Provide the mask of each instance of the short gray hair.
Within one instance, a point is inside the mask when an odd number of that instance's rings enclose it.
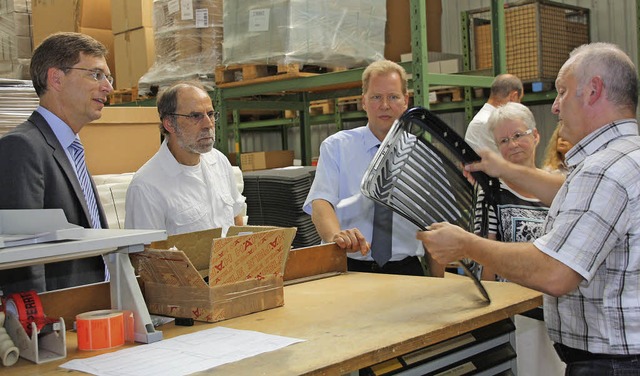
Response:
[[[582,95],[582,89],[593,77],[600,76],[607,91],[607,99],[614,104],[635,110],[638,104],[638,77],[636,69],[632,61],[627,54],[614,44],[601,42],[589,43],[578,47],[571,52],[569,58],[560,71],[571,71],[579,84],[578,95]]]
[[[520,103],[514,102],[509,102],[504,105],[497,108],[492,112],[488,120],[489,131],[493,132],[497,125],[506,120],[522,120],[528,129],[536,129],[535,119],[532,113],[528,107]]]
[[[492,83],[491,90],[491,95],[495,97],[500,99],[504,99],[508,97],[513,91],[517,91],[518,95],[521,97],[524,91],[523,84],[521,80],[517,76],[510,74],[501,74],[496,76]]]

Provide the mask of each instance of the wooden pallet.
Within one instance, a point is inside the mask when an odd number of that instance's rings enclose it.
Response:
[[[363,111],[362,102],[362,95],[355,95],[357,96],[343,97],[338,99],[339,112],[343,113],[344,112]]]
[[[309,111],[310,115],[314,116],[319,115],[333,114],[335,111],[335,101],[332,99],[326,99],[324,100],[310,101]]]
[[[464,87],[443,87],[429,92],[429,103],[460,102],[464,100]]]
[[[336,100],[332,99],[326,99],[324,100],[310,101],[309,112],[311,116],[334,114],[336,111]],[[362,111],[362,98],[359,94],[358,96],[342,97],[337,99],[338,112],[343,113],[343,112]],[[285,110],[284,117],[290,119],[298,116],[298,111],[290,110]]]
[[[126,103],[136,101],[138,98],[138,88],[136,87],[126,89],[116,90],[110,94],[109,93],[108,99],[108,103],[112,105],[115,104]]]
[[[215,72],[215,85],[221,88],[239,86],[265,82],[269,82],[302,77],[312,76],[323,73],[346,70],[347,68],[343,67],[335,68],[329,68],[310,65],[304,65],[297,63],[279,65],[255,64],[241,64],[225,66],[217,66]]]

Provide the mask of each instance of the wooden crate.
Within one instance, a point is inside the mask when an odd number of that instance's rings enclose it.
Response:
[[[574,7],[542,0],[537,0],[516,4],[505,9],[506,62],[507,72],[518,76],[523,82],[546,81],[555,79],[560,68],[567,59],[571,50],[580,45],[589,42],[589,9]],[[489,10],[470,11],[470,22],[472,22],[475,64],[475,69],[485,69],[492,66],[492,46],[490,16]]]
[[[259,64],[242,64],[223,66],[217,66],[215,70],[215,82],[218,87],[230,87],[256,83],[312,76],[323,73],[333,72],[346,70],[346,67],[340,67],[330,68],[311,65],[304,65],[296,63],[277,65]]]

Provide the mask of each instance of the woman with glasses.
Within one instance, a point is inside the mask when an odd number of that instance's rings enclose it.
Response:
[[[527,186],[521,186],[501,180],[500,189],[493,205],[489,205],[488,216],[488,238],[501,241],[516,242],[531,242],[542,235],[543,224],[549,208],[527,190]],[[532,113],[527,107],[519,103],[511,102],[496,109],[489,118],[488,125],[500,153],[505,160],[535,170],[535,152],[540,139]],[[475,232],[479,234],[482,215],[482,208],[485,198],[484,193],[479,191],[476,209],[476,221]],[[480,268],[482,278],[486,280],[505,280],[488,268]]]

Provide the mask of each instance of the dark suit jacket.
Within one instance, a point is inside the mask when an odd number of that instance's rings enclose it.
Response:
[[[40,114],[34,111],[30,118],[0,139],[0,209],[33,209],[62,208],[69,222],[87,228],[91,227],[90,216],[82,190],[73,168],[62,146],[46,121]],[[101,257],[87,258],[8,270],[0,270],[0,285],[6,294],[16,291],[35,289],[40,292],[84,284],[104,281],[104,264]],[[101,223],[103,228],[108,228],[103,209],[98,201]],[[97,200],[98,194],[92,180],[92,184]]]

